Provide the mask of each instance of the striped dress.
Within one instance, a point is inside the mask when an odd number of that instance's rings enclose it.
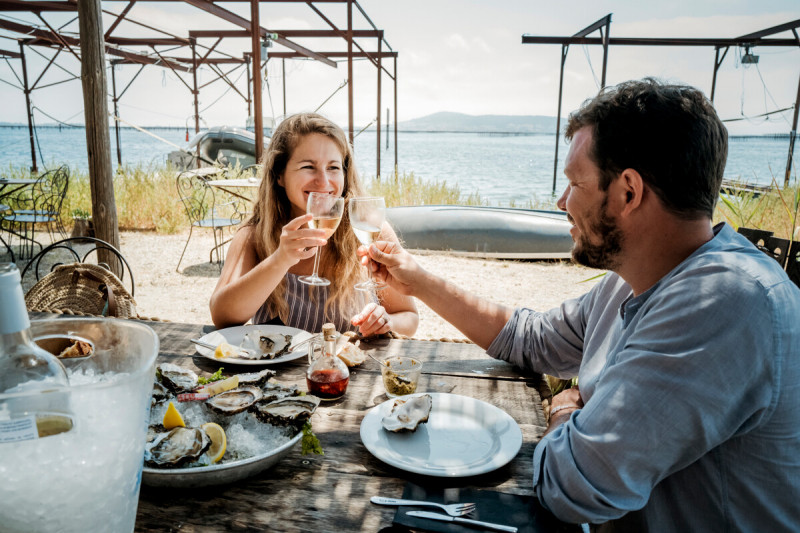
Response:
[[[297,274],[287,273],[287,287],[286,296],[289,307],[289,311],[287,323],[283,323],[278,316],[272,316],[269,311],[266,302],[259,308],[252,320],[252,324],[262,324],[283,325],[300,329],[313,333],[321,332],[323,323],[333,322],[338,332],[356,331],[357,327],[350,324],[351,316],[343,316],[335,305],[331,307],[332,317],[328,318],[324,317],[324,307],[328,297],[328,286],[312,286],[301,283]],[[365,299],[362,308],[371,298],[374,302],[374,296],[367,296],[367,293],[358,290],[358,294],[365,294]],[[315,297],[315,301],[310,300],[313,293]]]

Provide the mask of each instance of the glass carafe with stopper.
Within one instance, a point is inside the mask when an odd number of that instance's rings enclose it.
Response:
[[[0,444],[36,439],[70,431],[73,426],[73,418],[69,405],[69,381],[64,367],[54,355],[40,348],[33,340],[30,328],[30,322],[23,295],[19,270],[14,263],[0,263],[0,398]]]
[[[323,400],[336,400],[345,394],[349,381],[349,371],[346,365],[336,354],[336,345],[337,333],[335,327],[332,323],[325,323],[322,329],[322,342],[310,347],[309,354],[310,363],[306,379],[309,393],[314,395]]]

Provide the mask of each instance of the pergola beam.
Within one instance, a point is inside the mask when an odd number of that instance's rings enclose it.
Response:
[[[608,39],[608,45],[629,46],[708,46],[712,47],[739,46],[747,45],[783,47],[796,45],[793,39],[744,39],[740,38],[724,39],[700,38],[640,38],[612,37]],[[593,37],[568,37],[536,36],[525,34],[522,38],[522,44],[551,44],[568,45],[572,44],[589,45],[603,45],[603,38]]]
[[[303,30],[276,30],[273,32],[281,36],[292,38],[314,38],[337,37],[342,37],[342,32],[335,30]],[[190,38],[217,38],[221,37],[238,38],[250,38],[250,30],[193,30],[189,32]],[[353,30],[353,36],[361,38],[374,38],[379,36],[382,30]]]

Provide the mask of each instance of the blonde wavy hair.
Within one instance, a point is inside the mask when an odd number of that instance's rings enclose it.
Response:
[[[351,197],[364,196],[363,187],[358,177],[354,162],[352,150],[343,130],[325,117],[312,113],[302,113],[285,118],[275,130],[265,154],[262,158],[261,182],[253,212],[246,225],[253,226],[255,252],[260,262],[278,249],[282,227],[291,220],[291,205],[284,188],[278,183],[294,150],[302,138],[311,134],[322,134],[335,142],[342,156],[344,183],[342,195],[345,199],[345,208],[341,223],[326,245],[320,248],[320,275],[331,280],[328,299],[324,308],[326,319],[332,318],[335,309],[345,316],[350,316],[360,311],[365,302],[359,292],[353,289],[353,285],[366,278],[356,252],[360,244],[350,227],[347,205]],[[289,308],[286,298],[287,284],[285,277],[268,298],[267,303],[270,314],[276,315],[285,323],[288,318]]]

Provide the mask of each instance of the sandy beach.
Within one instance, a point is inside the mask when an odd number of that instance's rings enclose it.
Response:
[[[137,310],[141,316],[181,322],[211,324],[208,301],[218,279],[219,269],[217,265],[209,263],[209,251],[214,244],[210,232],[194,232],[181,265],[180,272],[176,272],[176,266],[188,234],[163,235],[147,232],[132,232],[122,231],[120,235],[122,253],[130,263],[134,276]],[[480,296],[511,307],[523,306],[544,310],[555,306],[565,299],[578,296],[589,290],[597,281],[585,281],[597,275],[599,271],[578,266],[566,261],[514,261],[466,258],[443,253],[417,255],[419,263],[429,271],[442,276]],[[431,338],[464,339],[463,335],[419,301],[420,325],[414,338]]]

